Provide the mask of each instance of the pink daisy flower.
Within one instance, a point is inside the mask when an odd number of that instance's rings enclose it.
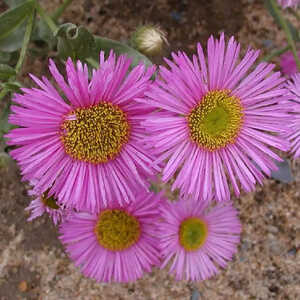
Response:
[[[36,197],[36,199],[32,200],[29,206],[24,209],[27,210],[31,212],[31,213],[30,217],[26,220],[31,221],[41,216],[45,213],[48,213],[54,224],[56,225],[60,222],[70,213],[70,209],[65,209],[59,205],[57,203],[56,199],[52,196],[48,196],[48,192],[47,191],[41,194],[37,194],[35,190],[32,190],[28,191],[29,196],[30,195]]]
[[[157,230],[156,223],[158,222],[159,214],[160,194],[148,193],[142,190],[138,192],[135,200],[121,208],[118,204],[111,204],[105,209],[96,214],[82,213],[75,213],[69,217],[67,221],[61,224],[60,229],[60,239],[65,246],[68,253],[76,266],[80,266],[82,273],[86,276],[102,282],[125,282],[134,281],[141,277],[144,272],[150,272],[152,266],[159,264],[159,251],[157,245]]]
[[[14,100],[18,105],[11,108],[13,113],[10,117],[10,122],[21,127],[11,131],[6,136],[9,140],[8,144],[19,146],[10,153],[21,167],[24,180],[38,179],[37,188],[43,192],[50,188],[49,195],[55,195],[60,203],[72,208],[97,212],[103,206],[114,199],[118,199],[124,203],[128,202],[132,197],[137,185],[146,187],[145,179],[155,171],[150,165],[153,161],[150,155],[144,149],[141,140],[145,133],[145,129],[141,124],[149,111],[147,107],[140,104],[136,101],[143,97],[150,84],[150,78],[154,71],[154,67],[146,69],[142,63],[129,72],[131,60],[122,55],[117,58],[112,51],[106,61],[102,51],[100,57],[100,68],[94,71],[89,81],[87,66],[78,61],[76,67],[70,59],[66,62],[67,83],[59,72],[54,62],[50,60],[50,72],[64,95],[60,95],[57,89],[44,77],[40,80],[34,76],[30,75],[39,88],[23,88],[24,95],[16,94]]]
[[[292,7],[296,8],[300,3],[300,0],[277,0],[279,5],[281,5],[283,8]]]
[[[208,211],[205,202],[192,198],[180,200],[176,203],[167,202],[161,205],[161,216],[163,220],[159,224],[159,244],[163,261],[161,268],[164,268],[171,261],[170,274],[174,274],[177,280],[193,280],[195,281],[204,280],[213,276],[219,272],[217,266],[226,267],[227,263],[237,251],[237,246],[240,240],[241,225],[237,215],[237,210],[230,205],[224,206],[220,204]]]
[[[292,76],[292,80],[287,83],[287,87],[289,90],[291,94],[290,98],[291,100],[290,104],[292,116],[289,123],[290,127],[290,131],[288,137],[288,138],[291,142],[291,152],[293,153],[294,157],[295,158],[296,158],[300,157],[300,73],[298,73]]]
[[[293,55],[291,51],[289,51],[280,56],[280,66],[282,70],[283,73],[289,76],[290,76],[298,72],[297,66]],[[299,59],[300,57],[300,50],[298,53]]]
[[[249,72],[260,52],[249,49],[242,60],[238,61],[240,46],[232,36],[226,45],[223,33],[218,41],[211,36],[208,41],[206,59],[201,44],[198,44],[198,55],[193,55],[192,62],[184,52],[172,53],[173,61],[165,59],[171,69],[161,66],[159,76],[152,88],[146,94],[149,98],[146,102],[159,110],[151,114],[145,124],[152,134],[147,139],[150,148],[154,148],[153,153],[158,156],[157,163],[167,162],[163,169],[162,180],[165,182],[171,179],[176,172],[177,176],[172,186],[172,190],[179,188],[183,196],[191,194],[197,199],[201,197],[207,202],[214,197],[218,201],[230,199],[228,180],[232,184],[234,192],[238,196],[240,192],[238,180],[244,190],[249,191],[253,190],[256,182],[262,183],[265,174],[270,175],[271,170],[277,169],[274,160],[282,161],[269,147],[276,148],[285,151],[289,149],[289,143],[279,135],[286,132],[289,119],[284,103],[287,99],[287,90],[281,86],[285,79],[281,77],[280,72],[270,73],[275,66],[264,62],[259,64],[253,71]]]

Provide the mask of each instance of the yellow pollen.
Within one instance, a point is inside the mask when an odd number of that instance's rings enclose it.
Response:
[[[210,91],[204,96],[196,107],[195,106],[187,117],[188,124],[190,132],[190,138],[200,146],[210,151],[216,150],[226,146],[226,145],[234,142],[238,134],[243,122],[243,109],[239,99],[235,96],[231,96],[227,90]]]
[[[45,206],[50,207],[48,208],[54,209],[56,210],[60,208],[60,207],[57,205],[56,200],[53,195],[49,197],[48,196],[49,188],[48,190],[44,192],[41,196],[41,200]]]
[[[187,251],[194,251],[198,249],[203,245],[206,240],[208,232],[207,224],[203,221],[200,219],[196,217],[191,217],[189,218],[184,220],[181,224],[179,230],[179,241],[182,246]]]
[[[117,209],[111,210],[106,210],[102,212],[99,216],[99,218],[94,230],[98,241],[100,245],[109,250],[114,251],[121,251],[126,249],[130,247],[136,243],[139,239],[141,231],[140,224],[138,220],[134,216],[130,215],[124,211]]]
[[[106,162],[118,155],[122,147],[128,140],[130,128],[125,113],[117,106],[106,102],[102,102],[96,105],[86,108],[78,108],[68,114],[61,126],[61,136],[65,149],[66,153],[75,159],[96,164]]]

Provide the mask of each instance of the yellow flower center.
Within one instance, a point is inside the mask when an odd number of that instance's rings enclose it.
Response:
[[[56,210],[60,208],[60,207],[57,205],[56,200],[53,195],[49,197],[48,198],[48,194],[49,190],[45,191],[41,196],[41,200],[44,205],[52,209]]]
[[[240,101],[237,97],[229,95],[229,91],[223,90],[218,91],[213,91],[209,92],[202,98],[200,102],[190,113],[187,117],[188,124],[192,141],[196,142],[199,146],[211,151],[219,149],[233,142],[237,137],[243,121],[243,110]]]
[[[96,164],[106,162],[114,158],[120,152],[122,147],[128,140],[130,128],[125,114],[118,106],[105,102],[86,108],[78,108],[70,113],[62,124],[62,132],[61,136],[65,149],[66,153],[75,159]]]
[[[189,218],[184,220],[181,224],[179,230],[179,240],[180,244],[184,247],[185,250],[189,251],[193,251],[199,249],[204,243],[207,237],[208,231],[206,223],[204,222],[200,219],[196,217],[191,217]]]
[[[99,216],[98,221],[95,227],[95,233],[97,238],[100,245],[109,250],[114,251],[121,251],[126,249],[135,244],[138,240],[140,236],[141,230],[139,221],[133,216],[129,214],[122,210],[116,209],[111,210],[106,210],[102,212]]]

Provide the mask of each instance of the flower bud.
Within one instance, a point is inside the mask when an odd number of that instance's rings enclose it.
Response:
[[[166,37],[166,33],[161,30],[158,26],[146,25],[138,28],[137,29],[133,34],[131,39],[131,43],[133,47],[143,54],[147,56],[155,56],[161,54],[163,47],[164,43],[168,44]]]

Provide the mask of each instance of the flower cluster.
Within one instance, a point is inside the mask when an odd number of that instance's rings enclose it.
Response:
[[[100,52],[99,68],[89,73],[87,66],[78,61],[75,65],[70,58],[66,63],[66,78],[59,72],[54,62],[50,61],[49,69],[53,80],[31,76],[38,87],[21,89],[23,93],[14,96],[10,123],[18,126],[7,134],[8,144],[16,147],[10,153],[20,166],[23,178],[34,186],[30,192],[35,198],[26,210],[31,210],[30,221],[46,212],[59,227],[59,237],[69,255],[85,276],[104,282],[126,282],[136,280],[155,266],[162,268],[168,267],[176,279],[204,280],[218,273],[218,267],[224,268],[236,252],[240,238],[241,226],[237,211],[230,200],[230,189],[239,197],[241,188],[248,193],[276,168],[275,161],[281,160],[275,150],[288,151],[290,138],[296,157],[300,152],[298,110],[290,108],[294,102],[300,103],[300,76],[295,76],[294,81],[287,84],[279,72],[273,72],[274,65],[263,62],[252,68],[260,52],[249,49],[243,58],[239,58],[240,46],[232,36],[226,43],[223,33],[219,39],[209,38],[206,53],[198,43],[197,53],[190,58],[183,52],[173,53],[172,60],[165,58],[166,66],[160,66],[156,73],[154,66],[147,69],[142,63],[131,69],[131,60],[121,54],[118,58],[112,51],[107,58]],[[172,189],[180,189],[179,200],[175,203],[168,200],[160,193],[150,192],[150,185],[161,171],[163,182],[172,182]],[[295,113],[295,121],[291,126],[289,113]]]

